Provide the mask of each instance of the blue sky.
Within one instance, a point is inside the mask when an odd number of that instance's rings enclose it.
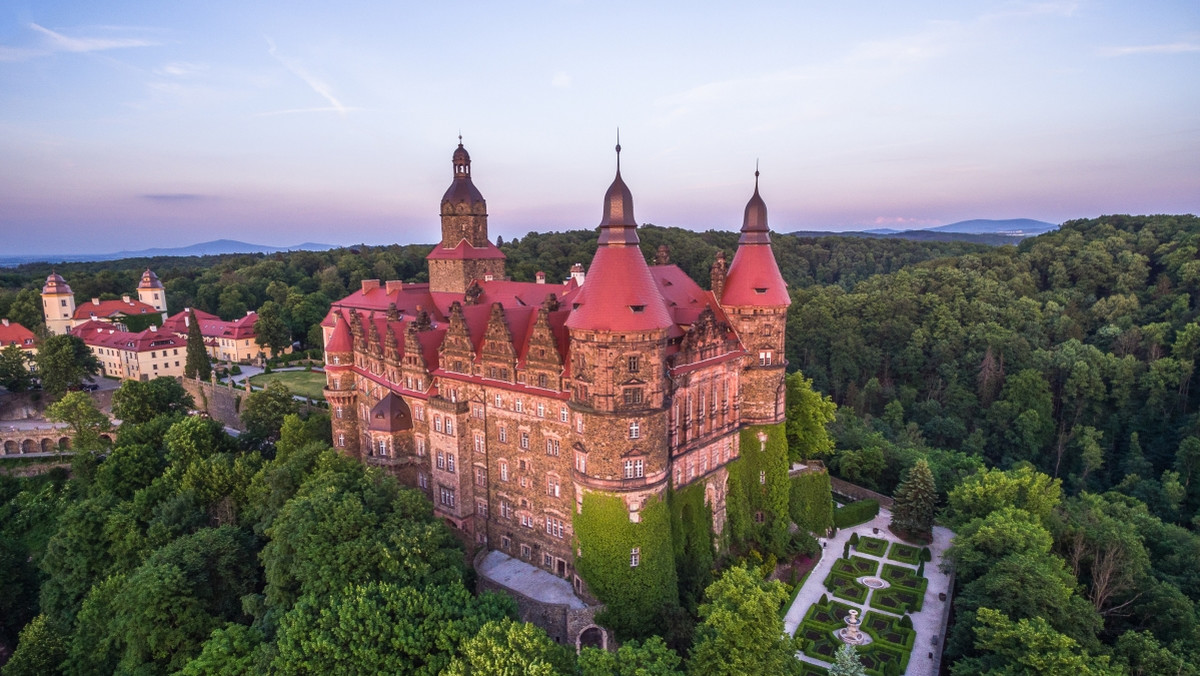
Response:
[[[437,202],[450,179],[450,156],[460,129],[473,159],[475,182],[488,200],[492,236],[595,227],[613,168],[613,129],[621,127],[623,175],[633,191],[639,221],[698,229],[739,227],[758,159],[772,226],[775,230],[923,227],[971,218],[1031,217],[1053,222],[1108,213],[1200,212],[1200,2],[762,2],[758,3],[488,2],[73,2],[16,0],[0,7],[0,253],[72,253],[180,245],[224,237],[266,244],[432,242],[438,238]]]

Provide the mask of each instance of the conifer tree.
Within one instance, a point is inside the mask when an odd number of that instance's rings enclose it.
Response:
[[[933,476],[927,461],[922,457],[910,470],[908,475],[895,492],[891,526],[895,530],[916,535],[930,534],[932,528],[937,495]]]
[[[845,644],[835,652],[835,662],[829,669],[828,673],[832,676],[866,676],[866,672],[858,657],[857,653],[854,647],[848,644]]]
[[[184,372],[185,378],[196,378],[203,381],[210,379],[212,371],[211,365],[206,350],[198,321],[195,312],[190,310],[188,320],[187,355]]]

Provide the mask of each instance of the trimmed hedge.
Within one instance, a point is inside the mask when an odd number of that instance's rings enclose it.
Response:
[[[834,510],[833,519],[835,525],[839,528],[846,528],[869,521],[879,514],[879,504],[877,500],[867,499],[848,504]]]

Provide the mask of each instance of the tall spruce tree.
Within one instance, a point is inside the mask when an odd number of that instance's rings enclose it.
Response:
[[[916,535],[925,535],[931,533],[937,496],[933,476],[927,461],[923,457],[910,469],[908,475],[895,492],[891,526],[895,530]]]
[[[203,381],[210,379],[212,371],[210,360],[207,354],[198,320],[194,310],[190,310],[188,320],[187,355],[184,372],[185,378],[196,378]]]
[[[854,647],[848,644],[845,644],[835,652],[835,663],[829,668],[828,673],[832,676],[866,676],[866,671],[860,660]]]

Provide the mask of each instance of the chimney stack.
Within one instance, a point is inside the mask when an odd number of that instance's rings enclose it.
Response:
[[[385,291],[388,295],[402,290],[403,284],[402,280],[387,280],[385,283]]]

